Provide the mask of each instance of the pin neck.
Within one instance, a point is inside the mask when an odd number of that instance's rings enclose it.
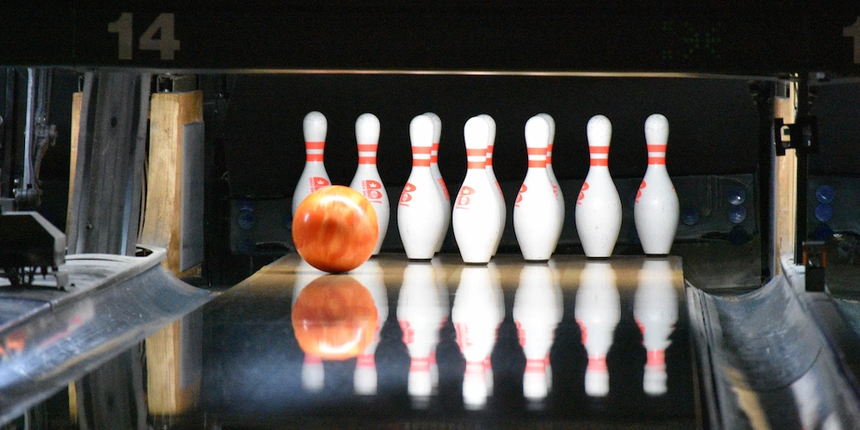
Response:
[[[413,154],[413,167],[430,167],[431,163],[430,152],[430,147],[420,147],[412,146]]]
[[[486,149],[473,149],[467,148],[466,151],[467,155],[468,169],[485,169],[486,165]]]
[[[608,167],[608,163],[609,151],[610,147],[607,145],[603,146],[593,145],[589,145],[590,163],[590,167]]]
[[[665,166],[666,162],[666,156],[667,144],[647,144],[648,156],[648,165],[661,165]]]
[[[377,148],[378,144],[375,143],[371,144],[358,144],[358,164],[376,164],[376,156]]]
[[[323,162],[324,153],[324,149],[325,141],[305,141],[306,149],[306,162],[310,163],[317,162]]]
[[[528,159],[528,165],[529,169],[535,168],[542,169],[546,169],[547,157],[547,147],[527,147]]]

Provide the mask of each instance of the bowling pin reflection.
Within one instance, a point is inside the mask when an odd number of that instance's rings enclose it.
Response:
[[[558,296],[556,291],[552,269],[548,265],[528,264],[521,269],[519,284],[516,292],[513,309],[513,317],[517,328],[519,340],[526,357],[526,365],[523,380],[523,395],[530,400],[543,400],[549,392],[551,375],[548,374],[549,352],[554,340],[555,329],[561,318]]]
[[[447,286],[446,275],[444,267],[438,257],[434,257],[431,261],[436,274],[437,289],[439,296],[439,309],[442,313],[442,317],[439,328],[440,332],[447,322],[449,317],[450,305],[449,292]],[[439,378],[438,369],[436,358],[436,348],[439,342],[439,337],[434,345],[430,355],[430,371],[432,387],[432,391],[435,393],[438,387]]]
[[[321,357],[306,354],[303,361],[301,372],[302,385],[305,390],[309,392],[318,392],[324,387],[324,369]],[[318,270],[302,259],[297,267],[292,294],[292,306],[294,306],[299,295],[304,288],[314,280],[325,274],[325,272]]]
[[[638,285],[634,298],[634,316],[643,336],[643,344],[647,352],[647,360],[644,371],[643,388],[646,394],[654,396],[664,394],[667,390],[667,377],[665,359],[665,351],[671,343],[670,337],[678,318],[678,298],[673,282],[673,272],[667,259],[650,259],[645,261],[638,274]]]
[[[606,261],[587,261],[580,274],[580,285],[576,294],[575,311],[575,318],[581,330],[582,341],[588,356],[588,363],[585,375],[585,390],[587,395],[599,397],[608,395],[609,389],[609,377],[606,358],[613,341],[614,331],[620,319],[620,299],[616,284],[616,274],[610,263]]]
[[[494,332],[493,344],[497,343],[498,335],[498,330],[505,316],[505,309],[504,294],[501,285],[501,275],[495,263],[491,261],[487,265],[490,272],[493,294],[495,295],[499,319]],[[494,377],[491,360],[491,356],[487,355],[484,361],[485,377],[487,383],[488,395],[492,395],[494,386]]]
[[[305,354],[302,366],[301,374],[302,384],[305,391],[313,393],[321,391],[324,386],[324,369],[322,359],[318,356],[310,354]]]
[[[361,395],[375,395],[377,390],[377,373],[374,354],[380,339],[379,334],[381,328],[387,319],[389,310],[386,289],[383,279],[383,271],[376,260],[370,259],[349,273],[370,291],[372,297],[378,313],[378,323],[375,330],[372,343],[358,356],[353,380],[355,393]]]
[[[439,339],[439,329],[447,313],[447,307],[442,310],[435,270],[431,264],[410,262],[404,270],[402,287],[399,292],[397,311],[397,317],[403,334],[402,339],[408,350],[411,360],[408,378],[408,392],[419,407],[427,402],[432,393],[433,381],[431,373],[431,355]]]
[[[305,353],[301,374],[303,387],[309,392],[317,392],[324,387],[324,379],[323,360],[345,360],[357,357],[365,352],[374,341],[379,325],[379,314],[373,295],[360,281],[349,275],[324,275],[317,278],[303,286],[298,284],[298,294],[294,294],[291,317],[293,332],[300,347]]]
[[[561,275],[554,260],[550,258],[548,264],[553,274],[553,287],[556,297],[557,315],[559,324],[563,318],[564,308],[563,294],[560,285],[560,281]],[[547,386],[548,390],[552,390],[552,368],[548,355],[546,358],[546,372]]]
[[[495,345],[496,333],[499,323],[504,318],[503,309],[500,313],[498,292],[494,287],[491,272],[488,267],[477,267],[467,266],[462,269],[459,283],[455,296],[452,311],[452,320],[456,330],[457,342],[466,362],[466,366],[462,391],[464,404],[467,409],[481,409],[486,403],[489,391],[485,365]]]

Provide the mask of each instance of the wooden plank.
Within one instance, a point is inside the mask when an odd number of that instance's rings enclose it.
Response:
[[[182,133],[183,125],[202,120],[202,91],[194,91],[183,93],[154,93],[151,100],[149,165],[147,175],[147,192],[142,233],[139,242],[163,247],[168,250],[168,255],[163,263],[167,269],[179,276],[180,256],[182,184],[183,179],[182,164]]]
[[[70,153],[69,187],[68,200],[67,220],[65,232],[69,234],[69,225],[72,218],[72,203],[74,192],[74,186],[77,162],[78,146],[80,127],[80,122],[83,92],[73,92],[71,120]]]
[[[784,156],[776,157],[775,164],[775,172],[773,208],[775,214],[773,244],[775,251],[778,260],[786,255],[793,255],[795,246],[796,218],[797,202],[796,198],[797,168],[797,159],[794,149],[787,149]],[[774,118],[782,118],[785,124],[793,124],[795,120],[795,110],[796,92],[793,87],[789,97],[776,97],[774,103]],[[781,271],[781,264],[776,264],[774,276],[778,275]]]
[[[194,91],[182,93],[154,93],[151,98],[149,163],[146,181],[147,189],[142,233],[139,242],[167,248],[167,257],[162,263],[166,269],[179,276],[200,272],[199,265],[181,274],[180,270],[183,182],[189,178],[183,178],[183,125],[202,121],[202,91]],[[146,340],[148,409],[151,416],[168,416],[181,414],[195,405],[198,398],[200,385],[199,368],[202,364],[182,358],[202,348],[199,337],[187,335],[191,316],[170,324]]]

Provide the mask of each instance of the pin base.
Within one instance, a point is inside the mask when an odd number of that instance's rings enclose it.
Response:
[[[607,261],[612,257],[610,256],[601,257],[591,256],[586,256],[586,258],[590,261]]]
[[[525,259],[526,263],[529,264],[543,264],[548,263],[550,259],[549,258],[547,259]]]
[[[653,254],[645,253],[646,257],[651,258],[659,259],[660,258],[664,258],[664,259],[669,257],[669,255],[668,253],[662,254]]]

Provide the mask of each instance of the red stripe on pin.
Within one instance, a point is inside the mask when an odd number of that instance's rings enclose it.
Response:
[[[375,164],[376,160],[376,158],[372,156],[359,156],[358,163],[361,164]]]
[[[357,367],[374,367],[375,363],[374,354],[362,354],[358,356],[356,364]]]
[[[306,146],[306,149],[311,150],[322,150],[324,149],[325,141],[313,142],[308,141],[310,142],[305,142]]]
[[[608,159],[591,159],[590,162],[590,166],[608,166]]]
[[[660,145],[654,144],[650,144],[652,145],[647,145],[647,148],[648,152],[661,152],[665,153],[667,149],[667,145],[665,144]]]
[[[485,163],[480,161],[469,161],[468,164],[468,169],[484,169],[485,167]]]
[[[377,144],[358,144],[357,147],[359,152],[376,152],[377,150]]]
[[[655,165],[665,165],[666,161],[665,157],[648,157],[648,164]]]
[[[414,358],[411,360],[410,371],[417,372],[424,372],[429,371],[429,362],[427,358]]]
[[[431,148],[429,147],[425,147],[413,146],[412,149],[413,154],[422,155],[427,155],[431,154]]]
[[[531,359],[527,360],[525,372],[530,373],[544,372],[546,363],[543,359]]]
[[[307,162],[322,162],[324,161],[323,154],[307,154],[306,159]]]
[[[479,149],[466,149],[467,158],[468,157],[485,157],[486,155],[486,151]]]
[[[528,168],[545,168],[546,166],[546,161],[544,160],[529,160],[528,163]]]
[[[647,352],[647,365],[654,366],[665,365],[665,350],[651,350]]]
[[[527,150],[528,155],[546,155],[546,148],[534,148],[528,147]]]
[[[608,369],[606,361],[606,357],[589,357],[587,368],[593,371],[605,371]]]
[[[592,154],[608,154],[609,152],[610,147],[608,146],[590,146],[589,149],[589,153]]]
[[[430,165],[430,160],[428,159],[413,159],[413,167],[429,167]]]

